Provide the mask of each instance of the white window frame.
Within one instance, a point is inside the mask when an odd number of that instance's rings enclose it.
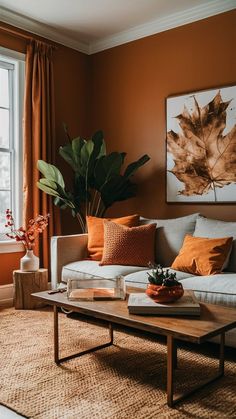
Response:
[[[12,170],[11,177],[15,190],[13,195],[12,193],[12,209],[16,223],[17,228],[22,224],[23,194],[23,160],[22,137],[23,102],[25,73],[25,54],[20,53],[15,51],[0,47],[0,61],[13,66],[11,85],[12,85],[12,89],[10,92],[10,101],[12,104],[12,118],[10,122],[10,143]],[[22,244],[14,241],[16,240],[7,240],[5,241],[0,241],[0,253],[9,253],[22,251],[24,249]]]

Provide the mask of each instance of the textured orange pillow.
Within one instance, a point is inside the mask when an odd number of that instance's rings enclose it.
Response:
[[[182,248],[180,250],[179,254],[174,261],[171,267],[176,270],[182,271],[197,275],[213,275],[221,272],[223,268],[224,263],[231,249],[233,237],[225,238],[219,238],[213,239],[198,237],[194,237],[186,234],[183,244]]]
[[[104,221],[104,244],[103,257],[100,265],[120,265],[147,266],[149,262],[154,262],[154,249],[156,224],[151,224],[128,228],[110,221]]]
[[[86,216],[88,231],[88,258],[92,260],[99,261],[102,259],[103,250],[104,244],[104,228],[103,224],[104,220],[111,220],[111,219],[107,219],[90,216]],[[130,227],[137,226],[139,223],[139,215],[135,214],[136,215],[124,216],[126,217],[116,218],[112,219],[112,221],[118,224],[124,225]]]

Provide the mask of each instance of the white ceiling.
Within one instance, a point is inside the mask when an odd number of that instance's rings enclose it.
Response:
[[[0,0],[2,10],[0,16],[2,20],[38,34],[63,43],[85,52],[90,53],[158,32],[196,20],[236,8],[236,0],[29,0]]]

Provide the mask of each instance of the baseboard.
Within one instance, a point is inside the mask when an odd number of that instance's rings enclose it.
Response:
[[[6,284],[8,285],[4,285],[0,286],[0,307],[9,307],[13,306],[13,284]]]

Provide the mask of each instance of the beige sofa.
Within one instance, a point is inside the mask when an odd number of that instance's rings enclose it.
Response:
[[[169,267],[181,248],[185,235],[190,234],[200,237],[207,237],[211,238],[222,237],[234,237],[233,245],[226,269],[221,274],[209,276],[197,276],[184,272],[176,271],[177,279],[182,283],[184,288],[194,290],[196,296],[200,301],[228,306],[236,308],[236,222],[227,222],[207,219],[197,214],[193,214],[188,216],[166,220],[142,219],[141,224],[152,223],[156,223],[157,227],[156,232],[156,241],[155,246],[156,252],[156,262],[161,264],[162,266]],[[118,275],[123,275],[127,285],[136,286],[146,288],[148,280],[147,271],[147,267],[127,266],[119,265],[99,266],[99,262],[86,260],[87,252],[87,234],[77,234],[79,235],[61,236],[53,237],[51,241],[51,260],[52,288],[58,287],[60,283],[66,283],[69,278],[89,278],[92,276],[97,276],[103,278],[113,278]],[[227,333],[226,340],[226,344],[230,346],[236,347],[236,328],[232,331]]]

